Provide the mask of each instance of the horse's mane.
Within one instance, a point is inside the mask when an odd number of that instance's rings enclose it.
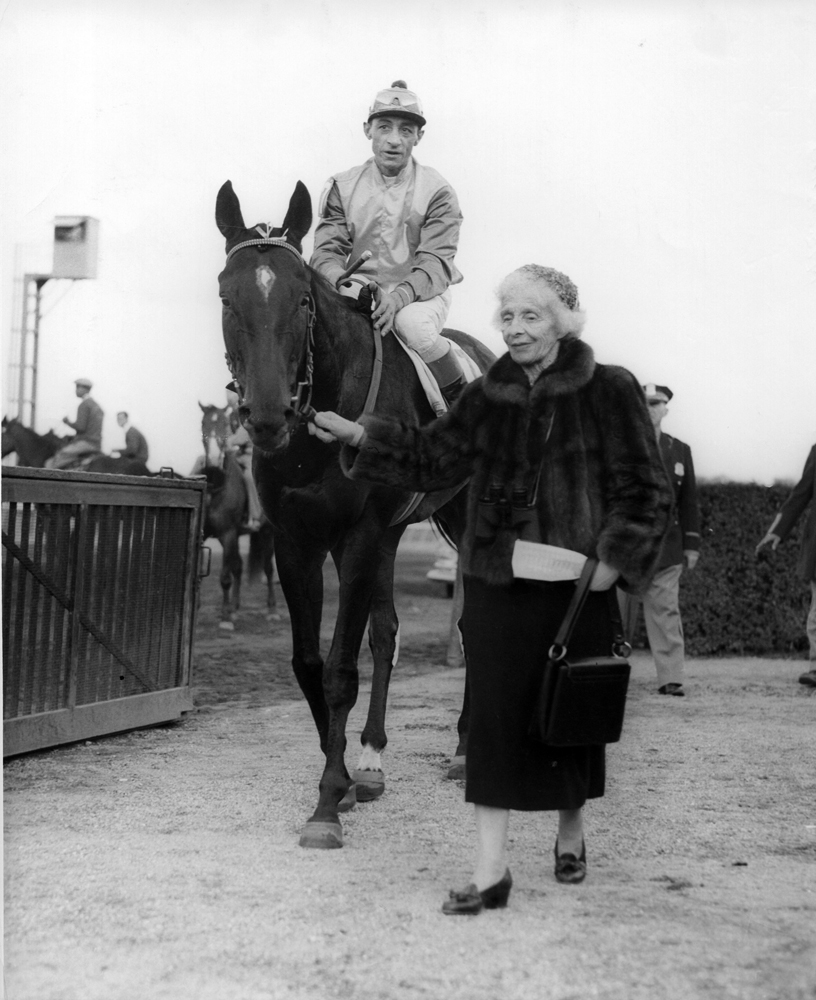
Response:
[[[306,264],[312,291],[326,319],[330,319],[332,315],[338,316],[343,314],[364,323],[366,319],[357,308],[354,300],[339,293],[331,282],[310,266]]]

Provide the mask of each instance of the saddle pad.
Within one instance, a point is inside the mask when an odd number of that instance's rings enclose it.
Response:
[[[399,336],[394,335],[396,340],[405,351],[411,359],[415,367],[420,381],[429,403],[437,416],[444,414],[449,408],[430,369],[415,350],[407,346]],[[458,344],[450,341],[452,350],[459,361],[467,382],[471,382],[482,374],[477,365]]]

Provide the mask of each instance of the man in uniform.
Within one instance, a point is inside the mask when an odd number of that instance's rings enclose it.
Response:
[[[334,285],[349,266],[367,251],[372,255],[339,290],[359,300],[364,311],[372,283],[378,286],[372,316],[375,328],[383,335],[393,330],[428,363],[447,402],[455,400],[466,381],[450,342],[440,335],[451,305],[450,286],[463,280],[454,263],[462,217],[454,190],[437,171],[416,162],[411,153],[423,136],[426,122],[419,99],[401,80],[396,82],[376,95],[363,128],[372,145],[373,156],[362,165],[334,175],[328,181],[321,200],[311,265]]]
[[[801,515],[810,504],[810,510],[802,540],[798,569],[801,576],[811,587],[811,604],[806,625],[809,642],[809,653],[810,669],[799,677],[799,682],[811,687],[816,687],[816,444],[811,449],[801,478],[777,514],[769,529],[756,548],[757,554],[765,544],[771,544],[773,551],[788,536]]]
[[[76,431],[75,436],[65,445],[46,463],[47,467],[59,469],[75,465],[83,455],[101,452],[102,444],[102,430],[104,413],[101,408],[91,397],[92,382],[85,378],[75,379],[75,391],[81,401],[78,407],[76,421],[71,421],[67,416],[63,418],[63,422]]]
[[[125,449],[114,449],[115,454],[122,458],[136,460],[146,465],[148,460],[148,447],[145,437],[138,429],[129,424],[129,414],[125,411],[118,411],[117,416],[117,424],[125,430]]]
[[[641,597],[648,640],[656,666],[659,694],[684,697],[684,643],[679,604],[679,582],[684,566],[693,570],[699,558],[700,536],[700,516],[691,450],[687,444],[661,431],[661,424],[668,411],[667,405],[673,396],[672,390],[662,385],[648,384],[643,387],[663,462],[673,487],[675,504],[672,524],[663,540],[657,571],[646,592]],[[630,595],[620,594],[627,634],[632,635],[637,617],[638,599]]]

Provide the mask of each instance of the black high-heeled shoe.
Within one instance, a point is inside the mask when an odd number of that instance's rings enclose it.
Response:
[[[555,856],[555,867],[554,871],[557,882],[568,884],[578,884],[585,879],[587,871],[585,843],[582,839],[582,846],[580,858],[569,852],[559,855],[558,850],[558,840],[556,839],[554,852]]]
[[[448,915],[476,915],[484,909],[491,909],[504,908],[507,904],[512,884],[512,877],[508,867],[500,881],[482,891],[478,890],[475,884],[471,883],[462,890],[450,890],[449,899],[442,904],[442,912]]]

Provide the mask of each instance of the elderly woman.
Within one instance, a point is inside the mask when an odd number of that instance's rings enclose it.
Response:
[[[467,524],[460,555],[466,584],[462,625],[471,697],[466,774],[466,800],[474,804],[477,846],[472,882],[443,903],[445,914],[471,914],[506,905],[512,883],[506,856],[509,810],[557,810],[559,818],[555,850],[555,877],[559,882],[578,883],[587,875],[582,809],[587,799],[604,795],[605,746],[549,747],[527,737],[544,655],[553,641],[575,588],[573,582],[542,582],[514,578],[510,559],[519,534],[600,560],[569,649],[577,656],[611,653],[610,588],[618,581],[637,592],[646,585],[653,570],[670,509],[670,494],[639,383],[626,369],[595,363],[592,349],[579,338],[584,322],[575,285],[560,271],[530,264],[511,273],[498,288],[497,322],[508,350],[483,377],[468,386],[451,411],[427,426],[417,428],[374,416],[352,423],[332,413],[318,413],[313,432],[323,439],[344,441],[343,463],[348,475],[430,492],[469,479]],[[500,507],[514,516],[496,516]]]

